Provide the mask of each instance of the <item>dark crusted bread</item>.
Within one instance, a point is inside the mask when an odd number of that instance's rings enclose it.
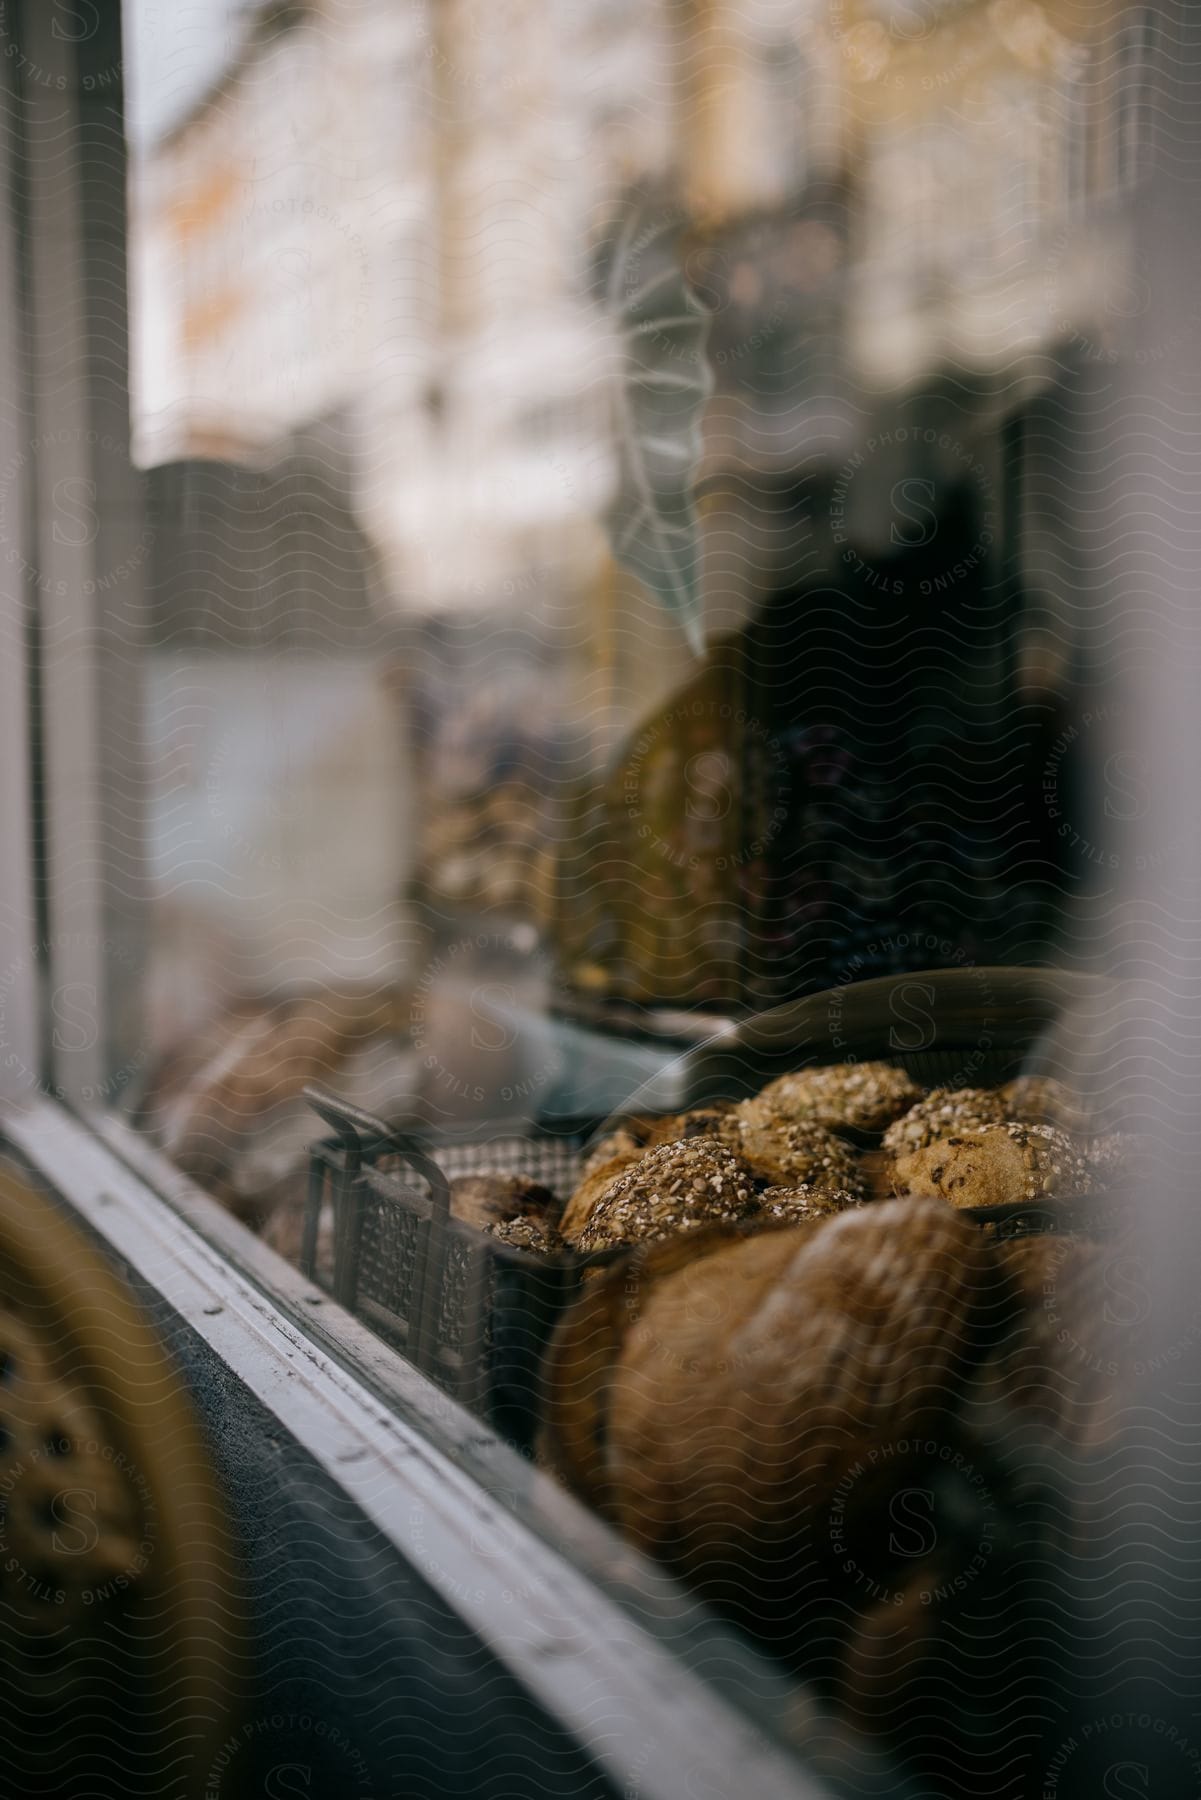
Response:
[[[586,1218],[572,1233],[579,1249],[588,1251],[665,1238],[714,1222],[738,1220],[757,1209],[755,1182],[745,1163],[715,1138],[700,1137],[657,1147],[636,1160],[597,1197]]]

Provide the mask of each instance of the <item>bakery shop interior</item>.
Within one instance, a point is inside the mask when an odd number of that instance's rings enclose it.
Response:
[[[1195,595],[1201,434],[1201,33],[1183,0],[11,0],[0,8],[0,624],[0,1793],[67,1800],[368,1800],[1063,1800],[1201,1795],[1201,1105],[1201,636]]]

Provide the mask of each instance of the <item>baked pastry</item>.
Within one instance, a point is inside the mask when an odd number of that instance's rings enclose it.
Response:
[[[627,1158],[635,1156],[647,1148],[700,1136],[717,1134],[720,1122],[732,1108],[732,1102],[718,1102],[682,1113],[657,1117],[627,1119],[596,1141],[582,1165],[581,1176],[586,1177],[617,1157]]]
[[[961,1208],[985,1207],[1058,1196],[1087,1194],[1093,1182],[1085,1158],[1064,1133],[1048,1125],[1029,1125],[1010,1121],[973,1127],[932,1142],[895,1160],[895,1180],[898,1188],[911,1194],[937,1196]]]
[[[882,1061],[814,1067],[780,1077],[763,1089],[759,1097],[764,1107],[786,1118],[819,1123],[832,1129],[871,1133],[881,1131],[918,1101],[923,1091],[901,1069]]]
[[[541,1255],[553,1255],[565,1249],[564,1241],[553,1223],[541,1216],[520,1215],[511,1219],[498,1221],[488,1228],[490,1235],[513,1247]]]
[[[886,1129],[881,1148],[895,1156],[919,1150],[935,1139],[952,1135],[960,1130],[987,1123],[1003,1121],[1007,1116],[1002,1099],[996,1091],[973,1088],[937,1088],[932,1090]]]
[[[486,1231],[496,1224],[523,1216],[535,1217],[554,1222],[561,1211],[560,1203],[548,1189],[520,1175],[481,1174],[456,1178],[450,1181],[450,1205],[452,1216]]]
[[[1050,1124],[1066,1132],[1083,1133],[1091,1129],[1093,1122],[1091,1110],[1079,1094],[1054,1077],[1028,1075],[1015,1078],[995,1090],[1004,1105],[1006,1117],[1025,1123]]]
[[[824,1126],[813,1122],[784,1119],[752,1100],[729,1111],[720,1122],[719,1138],[745,1160],[757,1178],[776,1186],[810,1185],[831,1187],[863,1194],[863,1185],[853,1149]]]
[[[791,1221],[798,1222],[822,1218],[863,1205],[863,1196],[856,1191],[802,1183],[792,1186],[772,1186],[760,1194],[755,1217],[773,1221]]]
[[[1114,1370],[1123,1354],[1106,1316],[1106,1250],[1062,1235],[1038,1235],[998,1244],[994,1252],[1017,1304],[967,1388],[960,1418],[963,1463],[984,1477],[960,1485],[953,1514],[943,1509],[932,1481],[921,1481],[923,1511],[932,1525],[915,1565],[898,1566],[854,1622],[839,1658],[833,1704],[856,1727],[878,1738],[883,1730],[894,1756],[931,1773],[922,1792],[942,1792],[949,1744],[970,1745],[973,1792],[989,1784],[983,1770],[1007,1767],[1015,1794],[1047,1794],[1045,1752],[1035,1733],[1024,1744],[1013,1720],[1037,1716],[1046,1681],[1046,1650],[1057,1629],[1065,1540],[1084,1546],[1104,1536],[1113,1504],[1111,1441],[1127,1416]],[[1078,1475],[1064,1487],[1056,1478],[1071,1457]],[[1080,1479],[1081,1458],[1101,1455],[1088,1480]]]
[[[930,1439],[948,1442],[977,1351],[995,1330],[1007,1291],[992,1248],[975,1228],[935,1201],[891,1201],[787,1228],[701,1234],[695,1241],[642,1248],[597,1283],[562,1319],[549,1358],[546,1454],[573,1486],[607,1513],[633,1542],[668,1563],[755,1634],[803,1654],[826,1634],[809,1629],[824,1585],[850,1591],[831,1512],[845,1482],[843,1520],[860,1569],[877,1567],[888,1537],[886,1498],[906,1480],[907,1449]]]
[[[617,1177],[640,1160],[645,1151],[640,1148],[615,1155],[606,1161],[589,1167],[568,1201],[559,1221],[559,1229],[565,1239],[572,1242],[589,1216],[596,1202],[609,1188]]]
[[[640,1157],[598,1196],[583,1223],[574,1232],[576,1247],[587,1252],[622,1244],[656,1241],[714,1222],[740,1220],[756,1210],[757,1198],[753,1178],[746,1164],[716,1138],[702,1137],[657,1147]]]

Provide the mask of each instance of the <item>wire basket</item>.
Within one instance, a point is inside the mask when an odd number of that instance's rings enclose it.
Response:
[[[432,1143],[382,1122],[319,1088],[308,1088],[306,1097],[335,1134],[313,1148],[301,1254],[302,1273],[318,1278],[318,1226],[328,1207],[333,1217],[332,1293],[440,1386],[521,1446],[532,1442],[541,1411],[541,1368],[544,1352],[559,1315],[577,1292],[586,1269],[612,1261],[621,1251],[543,1257],[511,1246],[450,1214],[450,1181],[477,1173],[522,1175],[566,1198],[575,1186],[589,1134],[499,1135],[465,1143]],[[864,983],[836,997],[821,995],[760,1015],[685,1051],[632,1097],[627,1113],[675,1111],[717,1097],[752,1092],[775,1073],[809,1064],[879,1057],[904,1068],[920,1085],[991,1085],[1016,1073],[1065,1007],[1096,995],[1097,983],[1051,971],[932,971]],[[973,1208],[972,1217],[999,1238],[1104,1225],[1102,1206],[1089,1200]],[[903,1004],[920,991],[933,997],[920,1041],[912,1041],[913,1009]],[[994,1001],[985,1015],[978,1002],[986,986]]]
[[[424,1146],[321,1090],[308,1089],[309,1101],[337,1135],[313,1147],[301,1258],[302,1273],[317,1278],[317,1226],[327,1204],[333,1211],[332,1294],[447,1391],[520,1446],[531,1444],[541,1408],[539,1380],[543,1353],[557,1319],[577,1290],[584,1269],[611,1260],[613,1255],[541,1257],[504,1243],[450,1214],[450,1181],[480,1173],[521,1175],[563,1194],[575,1185],[583,1142],[582,1135],[492,1138],[467,1144]]]

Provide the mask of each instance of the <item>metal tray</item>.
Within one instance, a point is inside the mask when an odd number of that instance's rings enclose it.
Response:
[[[573,1189],[589,1133],[483,1136],[470,1143],[433,1143],[404,1126],[393,1127],[312,1086],[305,1095],[335,1135],[313,1146],[301,1257],[302,1273],[317,1280],[318,1226],[327,1205],[333,1214],[332,1293],[441,1386],[521,1447],[531,1444],[541,1412],[541,1364],[555,1321],[577,1292],[585,1270],[615,1260],[620,1251],[546,1258],[512,1247],[451,1216],[449,1182],[476,1173],[522,1174],[565,1196]],[[626,1113],[673,1111],[714,1097],[751,1092],[776,1073],[810,1064],[879,1057],[893,1062],[924,1084],[991,1085],[1016,1074],[1067,1009],[1086,1013],[1103,992],[1095,980],[1053,971],[937,970],[886,978],[782,1007],[726,1029],[687,1051],[634,1095]],[[1086,1200],[973,1209],[971,1217],[1000,1237],[1104,1226],[1104,1202]],[[930,999],[920,1042],[904,1043],[915,1017],[910,1001],[921,991]]]

